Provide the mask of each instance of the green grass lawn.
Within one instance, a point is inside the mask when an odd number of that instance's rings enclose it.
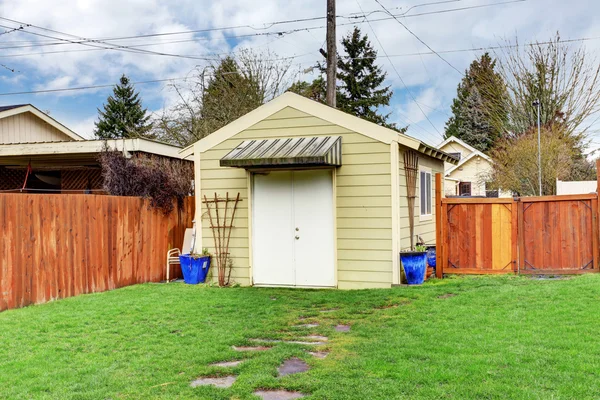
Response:
[[[600,398],[600,275],[588,275],[560,280],[536,280],[514,277],[455,278],[429,282],[421,287],[401,287],[388,290],[347,291],[240,288],[223,289],[179,284],[146,284],[0,313],[0,399],[251,399],[257,388],[284,388],[310,394],[310,399],[381,399],[426,398],[478,399],[485,398],[577,399]],[[305,352],[311,347],[279,343],[268,351],[245,354],[234,351],[231,345],[250,345],[249,338],[289,338],[318,333],[329,337],[327,359],[316,359]],[[190,381],[201,375],[224,375],[231,372],[239,377],[232,388],[190,387]],[[293,356],[304,359],[311,367],[309,372],[278,378],[276,369],[282,361]],[[211,362],[247,358],[246,362],[232,369],[208,367]],[[301,316],[311,317],[302,322],[320,322],[320,327],[302,330],[291,328]],[[352,324],[350,333],[333,331],[337,323]],[[319,310],[338,309],[325,314]]]

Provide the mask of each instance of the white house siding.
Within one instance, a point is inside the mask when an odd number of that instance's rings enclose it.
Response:
[[[492,166],[489,161],[480,156],[475,156],[464,164],[460,166],[450,173],[448,177],[454,180],[462,182],[471,182],[471,196],[486,196],[486,183],[492,170]],[[446,196],[459,195],[457,186],[458,182],[453,186],[446,187]]]
[[[18,114],[0,119],[0,144],[17,143],[48,142],[71,141],[74,140],[51,125],[29,112]]]
[[[242,199],[234,222],[230,250],[234,265],[232,276],[235,282],[245,285],[251,284],[250,260],[250,238],[248,215],[248,178],[245,169],[219,167],[219,160],[244,140],[304,136],[342,135],[343,166],[336,170],[337,275],[338,287],[344,289],[390,287],[392,279],[391,172],[389,145],[288,107],[261,121],[200,155],[201,196],[214,197],[215,192],[222,198],[228,191],[230,196],[235,196],[239,191]],[[206,209],[203,204],[202,245],[214,251],[213,239],[206,213]]]
[[[435,177],[436,173],[444,173],[444,162],[422,154],[418,154],[418,161],[420,166],[430,169],[432,174],[431,180],[432,200],[432,206],[431,204],[432,213],[431,217],[427,219],[422,219],[420,215],[420,186],[421,184],[419,175],[417,175],[417,181],[414,217],[414,234],[419,236],[428,244],[434,244],[435,242]],[[404,150],[401,146],[399,162],[400,161],[399,171],[400,179],[400,227],[401,225],[400,246],[401,251],[410,249],[410,228],[409,224],[406,176],[404,168]]]

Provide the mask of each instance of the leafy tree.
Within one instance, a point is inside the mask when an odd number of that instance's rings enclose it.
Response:
[[[532,128],[527,132],[518,136],[502,139],[496,147],[492,150],[491,155],[494,160],[494,168],[489,179],[493,187],[517,193],[522,196],[532,196],[539,195],[539,186],[537,128]],[[542,174],[542,189],[544,195],[556,194],[556,179],[568,180],[572,173],[577,168],[575,156],[577,152],[565,138],[565,125],[555,124],[548,124],[542,127],[541,136]]]
[[[379,109],[383,106],[388,106],[393,93],[389,86],[382,86],[387,74],[376,64],[377,54],[370,42],[367,35],[362,35],[360,29],[355,27],[353,31],[343,38],[341,43],[345,53],[344,57],[338,54],[337,74],[336,101],[338,109],[383,126],[402,131],[406,129],[398,129],[395,124],[388,122],[389,114],[380,114]],[[306,82],[296,82],[288,90],[320,102],[325,103],[326,81],[324,77],[326,67],[319,62],[319,67],[322,76],[310,83]]]
[[[290,60],[277,60],[277,55],[269,52],[258,53],[248,50],[241,50],[236,57],[226,57],[207,67],[196,70],[196,74],[183,86],[172,86],[181,101],[156,119],[156,133],[161,140],[185,146],[201,139],[279,95],[282,87],[288,87]]]
[[[103,110],[98,109],[99,119],[95,124],[96,128],[94,133],[97,138],[104,139],[142,137],[153,137],[149,132],[153,125],[149,122],[150,118],[147,114],[147,109],[143,108],[139,93],[136,92],[128,77],[122,75],[119,82],[113,89],[113,95],[109,96],[106,104],[103,105]]]
[[[326,82],[323,77],[319,77],[310,83],[303,81],[299,81],[294,83],[288,90],[289,91],[319,102],[325,104],[326,102]]]
[[[487,152],[491,150],[499,139],[503,136],[503,125],[508,117],[504,99],[507,95],[505,84],[501,76],[495,70],[496,61],[491,58],[487,52],[480,59],[473,61],[457,88],[457,95],[452,104],[451,109],[453,114],[446,123],[445,138],[454,136],[459,138],[482,152]]]
[[[539,99],[541,125],[545,131],[556,132],[555,139],[568,149],[569,160],[555,157],[551,162],[544,162],[546,151],[542,143],[542,178],[545,194],[555,193],[552,181],[558,178],[564,180],[589,180],[595,178],[593,166],[583,152],[588,144],[588,134],[591,127],[597,119],[595,115],[600,112],[600,64],[594,59],[590,59],[583,47],[573,48],[563,43],[558,33],[550,42],[536,43],[529,46],[507,46],[499,63],[499,71],[506,85],[508,95],[503,98],[503,107],[508,113],[508,118],[495,118],[490,120],[499,129],[503,130],[507,136],[515,140],[537,131],[537,107],[532,104]],[[504,157],[497,154],[496,167],[500,172]],[[553,172],[558,162],[562,165],[560,176]],[[537,160],[537,153],[526,155],[533,160]],[[495,178],[500,179],[503,173],[497,173]],[[522,168],[517,163],[514,168]],[[547,187],[545,182],[550,182]]]

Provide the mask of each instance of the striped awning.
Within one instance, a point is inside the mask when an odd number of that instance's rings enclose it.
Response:
[[[342,150],[341,145],[342,141],[341,136],[320,136],[318,137],[303,137],[276,139],[248,140],[243,142],[220,160],[220,166],[247,168],[274,167],[309,166],[341,166]]]

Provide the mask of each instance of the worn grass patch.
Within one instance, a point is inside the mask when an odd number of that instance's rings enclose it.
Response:
[[[310,399],[363,399],[440,398],[463,399],[498,398],[600,398],[600,305],[600,275],[588,275],[566,280],[538,280],[514,277],[468,277],[432,281],[420,287],[401,287],[388,290],[349,291],[240,288],[223,289],[177,284],[146,284],[0,313],[0,399],[252,399],[257,389],[284,389],[309,395]],[[258,352],[236,352],[231,346],[252,346],[251,338],[299,338],[311,334],[330,338],[322,347],[273,342],[271,349]],[[199,376],[229,376],[238,377],[230,389],[210,386],[190,387],[190,383]],[[310,365],[309,371],[278,378],[277,367],[294,356]],[[243,363],[226,369],[210,363],[244,359]],[[330,352],[324,360],[311,356],[308,351]],[[335,332],[339,323],[353,326],[349,332]],[[303,323],[320,324],[305,330],[291,327]]]

